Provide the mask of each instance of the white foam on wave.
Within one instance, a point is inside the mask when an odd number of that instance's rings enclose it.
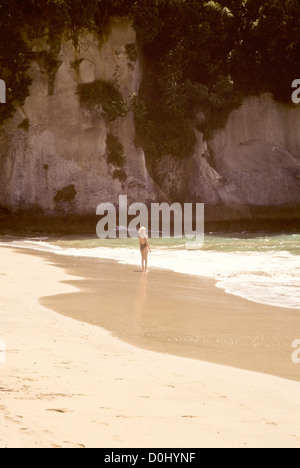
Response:
[[[149,261],[151,267],[167,269],[179,273],[212,278],[217,281],[217,287],[221,288],[227,292],[244,298],[259,303],[288,308],[300,309],[300,272],[299,257],[284,251],[270,252],[219,252],[212,250],[201,250],[195,251],[161,248],[152,251]],[[65,248],[43,241],[28,240],[9,242],[13,247],[28,248],[55,253],[61,255],[98,258],[115,260],[121,263],[135,265],[140,265],[140,255],[138,249],[118,247],[114,248],[106,247],[84,248]]]

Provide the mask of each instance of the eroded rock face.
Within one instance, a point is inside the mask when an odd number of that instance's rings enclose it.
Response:
[[[152,180],[147,169],[143,150],[135,147],[135,127],[132,113],[109,123],[105,121],[100,112],[95,114],[80,105],[77,89],[79,84],[92,83],[96,80],[117,80],[123,97],[128,101],[130,93],[138,93],[141,76],[135,33],[127,19],[113,18],[108,33],[101,41],[89,33],[80,39],[81,49],[78,53],[70,42],[64,40],[58,59],[58,68],[53,81],[49,87],[49,78],[36,61],[31,66],[32,83],[31,93],[22,109],[0,129],[0,206],[12,210],[37,208],[48,214],[70,213],[75,214],[95,214],[97,205],[104,202],[118,203],[119,194],[127,194],[129,203],[158,201],[205,202],[207,219],[214,220],[240,219],[266,216],[272,218],[299,217],[300,193],[300,107],[290,107],[277,103],[268,95],[246,99],[242,106],[231,114],[225,128],[217,132],[212,140],[205,142],[201,133],[196,131],[195,155],[181,162],[167,155],[151,170]],[[107,161],[107,133],[115,134],[126,151],[124,167],[120,169]],[[47,43],[37,43],[32,46],[35,51],[47,50]]]
[[[203,201],[206,205],[207,218],[218,220],[267,217],[274,219],[284,217],[299,217],[300,194],[300,109],[275,102],[269,94],[263,96],[246,99],[241,107],[232,113],[225,128],[215,133],[213,140],[204,143],[202,133],[196,132],[197,143],[193,157],[184,161],[175,161],[168,157],[163,158],[155,170],[156,178],[168,193],[180,199],[188,198],[193,201]],[[171,174],[165,169],[169,166]]]
[[[210,149],[213,156],[213,162],[217,172],[221,174],[223,179],[222,183],[227,192],[222,196],[224,205],[230,206],[231,200],[237,198],[242,210],[243,206],[249,209],[253,216],[260,208],[273,208],[271,216],[276,218],[276,210],[286,208],[288,216],[293,210],[295,216],[299,215],[300,197],[300,182],[299,178],[300,164],[300,108],[293,107],[274,102],[270,95],[264,95],[260,97],[247,99],[241,107],[231,114],[225,130],[218,132],[209,144]]]
[[[0,205],[13,210],[38,207],[49,214],[62,212],[84,214],[95,214],[98,203],[109,202],[116,202],[120,193],[127,193],[130,202],[138,200],[148,202],[156,200],[159,194],[146,169],[144,153],[134,146],[135,131],[132,113],[108,124],[101,115],[89,112],[80,105],[77,90],[78,84],[90,83],[96,80],[117,80],[122,94],[127,100],[132,92],[138,92],[140,80],[140,68],[138,58],[132,52],[136,44],[135,33],[127,19],[113,18],[111,22],[108,35],[100,45],[99,40],[90,33],[80,39],[81,45],[80,52],[76,52],[71,42],[63,42],[58,58],[59,66],[55,76],[52,92],[49,92],[49,79],[38,63],[33,63],[31,69],[32,83],[30,95],[27,99],[25,105],[1,131],[0,168],[1,172]],[[112,132],[118,137],[126,152],[124,167],[120,170],[107,162],[107,134]],[[70,186],[74,187],[73,197],[58,200],[57,194],[67,190]],[[47,46],[43,44],[35,44],[32,49],[40,51]],[[27,121],[27,132],[21,123]]]

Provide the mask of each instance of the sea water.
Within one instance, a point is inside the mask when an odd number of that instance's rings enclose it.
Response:
[[[167,239],[149,240],[153,251],[149,257],[149,267],[166,269],[185,274],[216,279],[216,286],[225,290],[229,294],[233,294],[255,302],[288,308],[300,309],[300,234],[233,234],[209,234],[205,236],[204,246],[198,250],[191,250],[187,248],[185,241],[177,239]],[[29,248],[37,250],[51,252],[61,255],[88,257],[103,259],[111,259],[124,264],[140,265],[140,255],[138,241],[133,239],[117,240],[101,240],[97,238],[67,237],[59,239],[38,237],[23,239],[6,236],[0,244],[23,248]]]

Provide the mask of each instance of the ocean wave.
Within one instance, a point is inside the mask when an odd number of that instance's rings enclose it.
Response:
[[[245,246],[242,240],[230,238],[231,246],[230,251],[208,250],[200,250],[192,251],[184,249],[182,245],[160,245],[153,248],[150,263],[151,267],[171,270],[178,273],[212,278],[216,281],[216,285],[227,293],[239,296],[254,302],[287,308],[300,309],[300,272],[299,257],[285,250],[275,251],[244,251]],[[140,265],[140,254],[134,242],[125,247],[111,247],[97,246],[97,241],[88,240],[75,242],[68,241],[60,242],[53,242],[43,239],[10,240],[9,245],[21,248],[27,248],[69,256],[111,259],[123,264]],[[237,251],[232,251],[233,243]],[[0,245],[8,245],[6,241]],[[83,244],[89,247],[79,247]]]

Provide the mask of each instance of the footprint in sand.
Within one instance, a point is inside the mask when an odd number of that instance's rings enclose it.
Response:
[[[21,422],[14,417],[7,415],[5,415],[5,419],[6,421],[10,421],[18,424],[21,424]]]
[[[72,444],[71,442],[67,441],[63,441],[63,443],[71,446],[71,447],[73,446],[79,448],[86,448],[86,446],[82,444],[78,443]]]
[[[56,412],[61,414],[68,413],[72,413],[73,411],[66,409],[47,409],[47,411],[52,412]]]
[[[225,395],[218,394],[218,397],[219,399],[228,400],[228,397]]]
[[[142,418],[142,416],[131,416],[121,415],[117,415],[116,418],[129,419],[135,418],[136,419]]]
[[[272,421],[268,421],[265,417],[263,420],[263,421],[265,424],[275,426],[277,427],[278,426],[276,422]]]
[[[7,389],[3,387],[0,387],[0,392],[7,393],[14,392],[14,390],[12,389],[7,388]]]

